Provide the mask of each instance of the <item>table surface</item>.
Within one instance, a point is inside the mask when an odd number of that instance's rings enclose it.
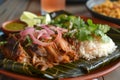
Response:
[[[19,18],[23,11],[28,11],[33,12],[39,14],[40,12],[40,1],[38,0],[11,0],[13,1],[9,0],[3,0],[5,1],[1,4],[0,5],[0,25],[5,21],[17,18]],[[74,3],[72,4],[66,4],[66,11],[69,11],[71,13],[82,16],[87,16],[92,17],[91,15],[85,6],[85,4],[81,3],[74,4]],[[99,78],[98,80],[120,80],[120,75],[119,77],[120,73],[120,67],[118,68],[112,72],[106,75]],[[0,80],[16,80],[14,79],[13,79],[4,75],[0,74]]]

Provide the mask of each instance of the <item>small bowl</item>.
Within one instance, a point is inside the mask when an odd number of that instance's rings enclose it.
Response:
[[[6,34],[12,33],[16,33],[20,32],[20,31],[25,29],[26,26],[27,28],[27,24],[23,22],[18,19],[14,20],[12,20],[4,22],[2,25],[1,30]]]

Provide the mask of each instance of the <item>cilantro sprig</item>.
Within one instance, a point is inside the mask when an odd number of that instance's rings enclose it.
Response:
[[[60,15],[53,20],[51,22],[52,25],[60,26],[60,27],[68,29],[68,31],[65,35],[64,33],[65,36],[69,36],[69,37],[78,39],[80,41],[90,40],[94,39],[94,36],[98,36],[102,38],[100,39],[105,42],[106,42],[110,39],[109,38],[105,33],[107,33],[110,29],[111,28],[107,25],[98,24],[94,24],[91,19],[88,19],[86,23],[83,19],[82,19],[79,17],[71,15],[61,14],[63,15]]]

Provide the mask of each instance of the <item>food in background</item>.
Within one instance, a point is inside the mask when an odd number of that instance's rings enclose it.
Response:
[[[120,0],[114,1],[109,0],[105,0],[105,2],[101,4],[97,5],[96,4],[93,8],[94,11],[103,15],[111,17],[120,19]]]

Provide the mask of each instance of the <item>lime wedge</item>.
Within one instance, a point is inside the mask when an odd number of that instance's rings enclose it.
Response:
[[[45,17],[45,23],[48,24],[51,22],[51,18],[49,14],[46,14]]]
[[[34,27],[32,26],[36,24],[35,18],[39,17],[33,13],[26,11],[24,11],[20,18],[20,20],[28,24],[29,27]]]
[[[32,26],[39,24],[37,25],[42,24],[49,24],[51,22],[51,18],[49,14],[47,14],[44,16],[37,16],[36,14],[26,11],[24,11],[20,18],[20,20],[28,24],[28,27],[34,27]]]

